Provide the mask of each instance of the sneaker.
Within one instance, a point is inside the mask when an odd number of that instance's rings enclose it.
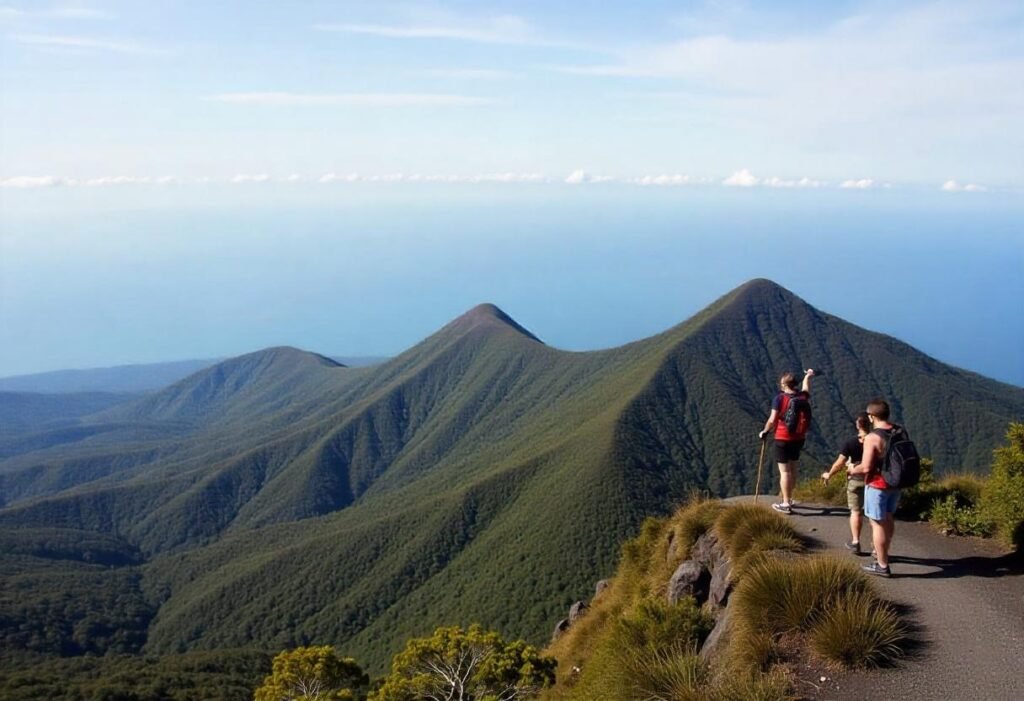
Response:
[[[860,543],[858,542],[847,542],[845,545],[846,549],[850,551],[854,554],[859,555],[861,554]]]
[[[862,569],[866,573],[884,577],[891,577],[891,571],[889,567],[881,567],[877,561],[870,565],[861,567]]]
[[[791,505],[784,503],[773,503],[772,508],[776,511],[786,514],[791,514]]]

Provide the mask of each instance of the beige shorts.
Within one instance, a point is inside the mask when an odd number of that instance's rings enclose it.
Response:
[[[859,512],[863,511],[864,505],[864,493],[865,483],[863,479],[849,479],[847,482],[847,501],[850,511]]]

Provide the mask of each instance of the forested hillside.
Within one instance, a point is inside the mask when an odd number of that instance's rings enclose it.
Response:
[[[943,364],[892,338],[866,331],[820,311],[770,281],[756,280],[733,291],[684,323],[651,338],[606,351],[572,353],[550,348],[491,304],[478,306],[401,355],[374,367],[348,368],[313,353],[278,347],[219,363],[154,394],[40,432],[27,429],[0,441],[1,535],[18,546],[3,550],[5,591],[20,587],[34,594],[0,599],[0,629],[5,650],[25,645],[26,630],[41,654],[75,654],[81,645],[53,621],[69,617],[108,620],[107,650],[160,654],[248,647],[271,651],[309,642],[336,644],[378,669],[405,639],[444,624],[482,623],[512,636],[542,641],[560,610],[614,566],[618,545],[649,514],[664,514],[694,489],[725,497],[754,489],[758,435],[781,371],[814,367],[823,373],[813,390],[815,422],[806,459],[826,460],[851,433],[853,417],[873,395],[887,396],[923,452],[935,458],[937,470],[984,469],[1010,421],[1024,417],[1024,391]],[[102,602],[72,586],[81,577],[111,592]]]

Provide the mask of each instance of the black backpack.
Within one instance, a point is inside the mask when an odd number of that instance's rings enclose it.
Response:
[[[916,447],[903,427],[895,425],[891,431],[880,429],[876,430],[886,442],[880,473],[883,479],[890,488],[904,489],[917,485],[920,479],[920,457]]]
[[[787,395],[788,402],[782,418],[784,425],[791,436],[798,439],[803,438],[809,430],[812,416],[810,403],[806,395],[801,393]]]

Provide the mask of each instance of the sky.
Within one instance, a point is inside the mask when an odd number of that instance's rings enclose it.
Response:
[[[1024,385],[1024,322],[1015,301],[1024,295],[1024,6],[1017,2],[555,2],[197,2],[179,1],[50,3],[0,0],[0,376],[55,369],[230,355],[280,343],[341,355],[396,354],[477,302],[493,301],[552,345],[574,350],[607,347],[662,331],[752,276],[773,278],[817,306],[872,329],[892,333],[940,359]],[[889,310],[883,314],[862,290],[878,275],[886,279]]]

